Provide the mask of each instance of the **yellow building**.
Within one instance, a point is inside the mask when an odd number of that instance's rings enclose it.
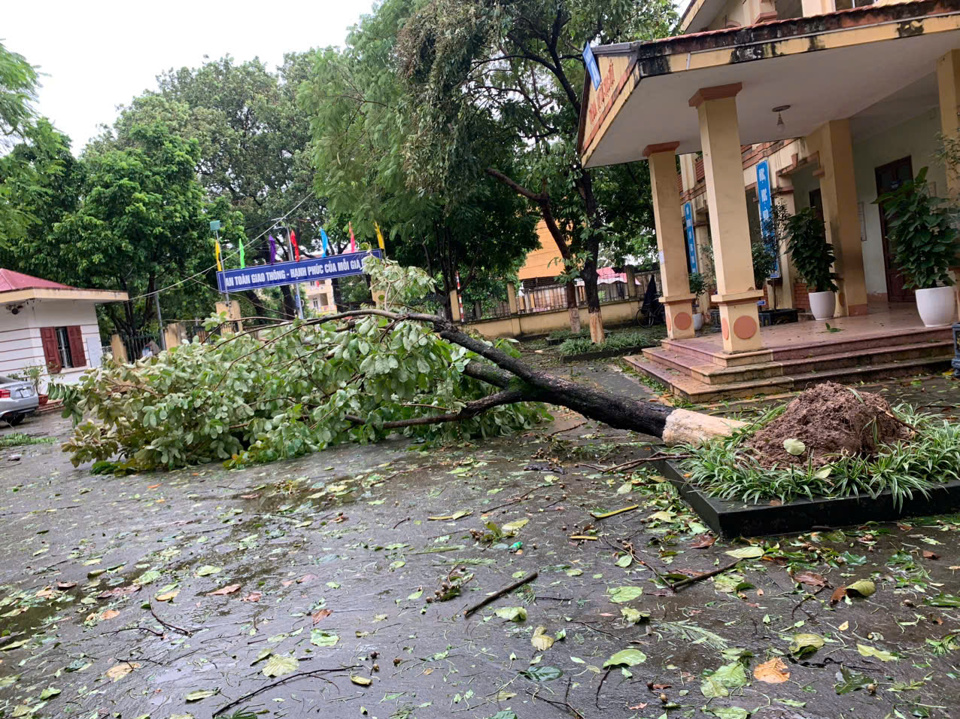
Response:
[[[307,313],[315,316],[335,313],[337,310],[334,300],[333,286],[331,280],[320,280],[322,281],[310,282],[305,284],[306,307]]]
[[[836,317],[865,315],[880,303],[912,303],[913,298],[892,262],[876,197],[926,166],[935,191],[944,196],[959,184],[936,159],[940,135],[957,136],[960,89],[960,1],[924,0],[850,8],[850,0],[694,0],[681,19],[684,34],[656,41],[595,47],[600,78],[598,87],[587,76],[579,146],[586,167],[649,160],[668,324],[672,339],[692,337],[692,300],[687,283],[688,262],[704,266],[709,244],[716,276],[716,293],[710,298],[720,309],[724,353],[755,351],[762,347],[757,302],[766,296],[782,307],[805,306],[804,289],[792,280],[788,258],[780,257],[781,277],[770,291],[754,284],[749,236],[757,232],[767,190],[791,212],[811,205],[821,209],[835,254],[840,289],[836,297]],[[677,182],[678,155],[682,182]]]

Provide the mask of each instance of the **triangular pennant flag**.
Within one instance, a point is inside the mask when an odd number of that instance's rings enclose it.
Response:
[[[223,267],[221,259],[221,249],[219,241],[215,239],[215,257],[217,270],[222,273]]]
[[[379,247],[381,250],[385,250],[384,238],[379,225],[377,222],[374,222],[374,226],[376,233],[378,241]]]
[[[329,241],[325,231],[322,227],[320,230],[322,242],[321,257],[326,257],[329,253]]]
[[[239,255],[240,267],[241,269],[245,268],[245,251],[242,239],[242,237],[239,241]]]
[[[269,255],[269,262],[271,265],[276,263],[276,241],[271,233],[268,237]]]
[[[352,227],[352,222],[348,223],[350,236],[350,252],[354,254],[357,250],[356,245],[356,241]]]
[[[300,251],[295,233],[291,228],[290,233],[290,241],[293,249],[295,262],[300,262]]]

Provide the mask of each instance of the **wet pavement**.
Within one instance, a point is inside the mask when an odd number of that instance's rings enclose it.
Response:
[[[73,468],[55,443],[0,450],[0,716],[179,719],[218,716],[533,719],[557,717],[719,717],[723,719],[856,719],[960,716],[959,516],[743,542],[715,542],[652,469],[623,473],[602,471],[650,451],[646,438],[597,426],[561,411],[555,423],[523,436],[443,448],[425,448],[403,442],[343,447],[294,461],[228,471],[214,464],[170,473],[113,477]],[[948,413],[956,410],[957,383],[940,376],[916,384],[904,379],[886,386],[887,394]],[[579,380],[642,396],[655,394],[612,363],[564,368]],[[69,423],[47,415],[18,429],[64,439]],[[536,571],[539,577],[464,618],[463,610]],[[873,580],[876,594],[830,599],[856,580]],[[751,412],[755,405],[742,403],[714,411]],[[696,578],[675,592],[666,585]]]

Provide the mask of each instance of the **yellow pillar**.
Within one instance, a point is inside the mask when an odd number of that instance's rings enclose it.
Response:
[[[802,16],[807,17],[835,12],[835,0],[802,0]]]
[[[451,311],[451,319],[455,322],[461,322],[461,315],[457,290],[450,290],[449,296]]]
[[[164,338],[165,348],[169,350],[174,347],[180,346],[183,342],[183,337],[186,335],[182,324],[178,323],[172,323],[167,325],[164,331]]]
[[[509,310],[511,314],[518,314],[518,307],[516,287],[514,283],[510,282],[507,285],[507,294]]]
[[[838,287],[836,316],[854,316],[867,314],[868,309],[862,250],[861,233],[849,121],[845,119],[830,121],[813,132],[808,139],[808,148],[819,155],[820,173],[820,184],[827,238],[833,246],[835,257],[835,270],[838,276]]]
[[[666,324],[670,339],[683,339],[695,336],[693,325],[692,295],[689,290],[687,262],[679,192],[677,186],[676,151],[679,143],[665,143],[646,147],[642,153],[648,158],[650,172],[656,234],[663,294],[661,301],[665,306]]]
[[[960,50],[952,50],[938,59],[937,68],[941,122],[941,133],[949,149],[960,152]],[[948,165],[946,169],[947,179],[947,189],[950,197],[955,199],[960,197],[960,167]],[[953,267],[954,278],[960,287],[960,267]],[[960,292],[957,292],[957,307],[960,312]]]
[[[128,360],[126,348],[119,334],[112,334],[110,343],[112,356],[115,362],[121,364],[126,363]]]
[[[638,295],[635,272],[632,266],[624,266],[624,272],[626,280],[627,292],[627,298],[636,298]]]
[[[730,85],[700,89],[690,100],[690,105],[698,110],[712,242],[717,294],[711,298],[719,307],[724,351],[730,353],[762,349],[757,302],[764,294],[755,288],[748,216],[742,166],[740,137],[735,95],[742,89],[740,83]]]

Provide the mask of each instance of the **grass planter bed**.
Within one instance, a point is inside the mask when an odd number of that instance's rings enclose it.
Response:
[[[602,350],[562,356],[562,363],[569,363],[622,356],[629,355],[638,354],[652,345],[645,344],[627,347]]]
[[[785,503],[754,504],[712,497],[685,478],[683,470],[675,462],[663,461],[658,464],[659,471],[675,486],[681,496],[713,531],[724,538],[756,536],[805,532],[818,529],[857,525],[872,521],[883,522],[908,517],[948,513],[960,511],[960,481],[947,482],[929,491],[929,496],[917,495],[898,506],[894,501],[893,493],[887,489],[874,498],[870,496],[800,499]]]
[[[688,448],[686,457],[662,463],[661,470],[710,527],[724,535],[753,535],[792,532],[960,510],[960,425],[904,407],[892,408],[880,397],[829,382],[805,391],[786,407],[778,408],[734,436],[717,439],[701,447]]]

